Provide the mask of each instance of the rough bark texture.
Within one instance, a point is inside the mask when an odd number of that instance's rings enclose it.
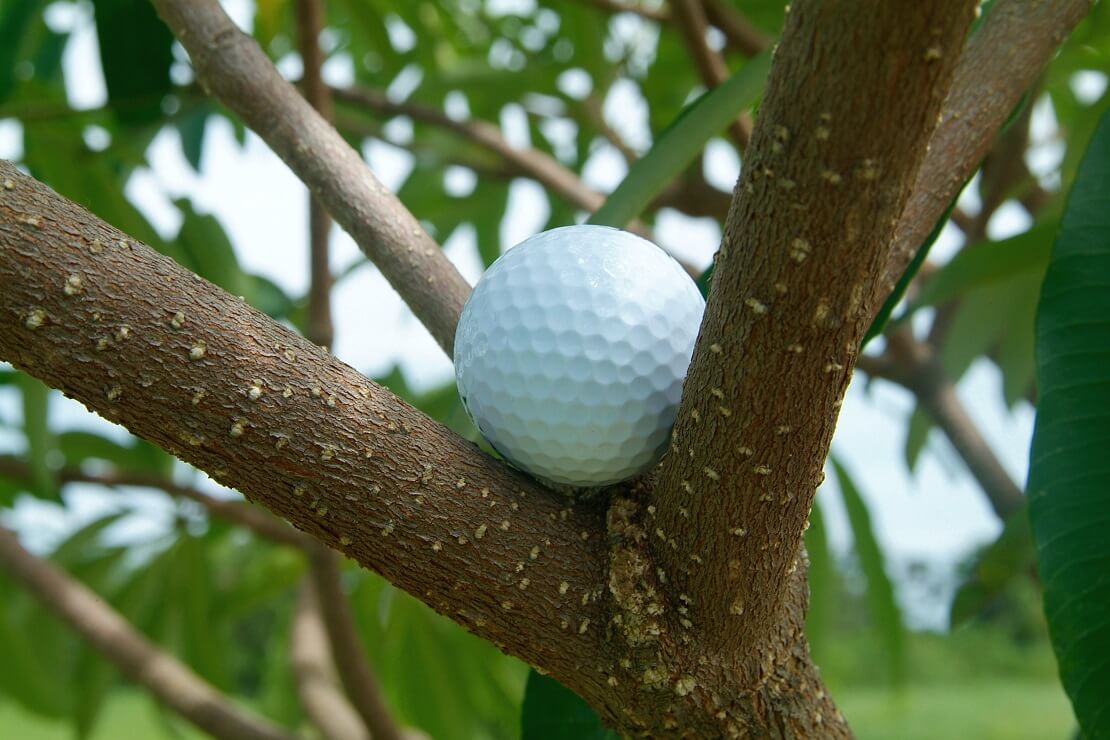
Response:
[[[765,649],[776,638],[787,575],[795,568],[800,542],[862,336],[869,323],[873,282],[885,263],[896,218],[902,210],[935,123],[974,12],[975,2],[864,3],[844,1],[794,2],[776,55],[749,156],[732,206],[670,453],[664,462],[654,503],[652,549],[675,592],[700,596],[687,615],[701,639],[692,649],[717,659]]]
[[[293,736],[282,728],[237,707],[183,664],[157,648],[98,596],[82,584],[71,579],[56,567],[24,550],[12,532],[0,527],[0,566],[36,596],[42,604],[70,626],[137,684],[146,688],[161,702],[204,731],[215,737],[230,740],[292,740]]]
[[[179,456],[389,580],[509,652],[539,666],[585,695],[604,693],[605,677],[583,667],[597,661],[602,626],[600,584],[605,583],[601,504],[570,507],[561,498],[492,459],[293,332],[65,200],[1,161],[0,217],[0,357],[86,404],[90,409]]]
[[[997,0],[959,62],[949,98],[945,101],[943,116],[929,143],[929,153],[915,179],[912,195],[899,220],[892,248],[872,305],[877,311],[939,218],[979,166],[998,131],[1072,28],[1087,14],[1094,0]]]
[[[214,0],[152,0],[159,13],[189,53],[201,86],[238,114],[273,149],[327,207],[333,217],[353,238],[450,356],[457,317],[471,287],[400,201],[375,178],[359,156],[289,83],[283,79],[253,39],[239,31]]]

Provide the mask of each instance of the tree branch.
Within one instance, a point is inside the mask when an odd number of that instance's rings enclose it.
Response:
[[[993,510],[1003,522],[1024,505],[1025,497],[1006,471],[957,396],[955,387],[946,376],[938,357],[927,344],[916,342],[908,332],[896,332],[888,336],[888,351],[883,358],[860,358],[859,367],[873,377],[882,378],[898,384],[911,391],[925,410],[943,431],[985,494]]]
[[[770,45],[771,39],[749,22],[744,16],[725,0],[702,0],[709,22],[722,31],[728,40],[728,45],[747,57],[756,56]]]
[[[66,467],[57,472],[57,480],[62,483],[82,482],[111,487],[141,487],[161,490],[169,495],[194,501],[204,507],[209,514],[250,530],[260,537],[282,545],[300,546],[304,537],[281,520],[254,506],[243,502],[218,499],[191,487],[180,485],[156,475],[123,471],[101,474],[87,473],[75,467]],[[0,475],[22,480],[30,480],[32,476],[30,467],[15,456],[0,455]]]
[[[331,313],[330,290],[332,279],[329,262],[329,237],[331,221],[324,204],[310,192],[309,201],[310,284],[308,299],[307,334],[309,339],[322,347],[331,348],[334,338],[334,330]],[[321,77],[323,58],[318,40],[324,26],[324,10],[322,0],[297,0],[295,4],[297,16],[298,44],[303,64],[302,88],[307,101],[329,124],[333,120],[331,96]]]
[[[612,692],[603,673],[581,667],[603,665],[603,606],[599,599],[605,578],[602,502],[571,506],[527,477],[498,463],[303,338],[70,203],[5,162],[0,164],[0,357],[86,404],[89,408],[164,448],[359,562],[511,654],[541,667],[582,695],[596,698]]]
[[[147,689],[162,703],[202,730],[216,737],[231,740],[290,740],[293,736],[280,727],[242,710],[173,657],[163,652],[132,627],[97,595],[53,565],[34,556],[23,548],[14,534],[0,527],[0,565],[35,596],[44,606],[72,628],[132,680]]]
[[[334,670],[329,653],[330,647],[320,613],[316,595],[310,580],[306,580],[299,592],[291,626],[290,645],[291,662],[298,699],[315,726],[319,728],[326,740],[370,740],[371,736],[359,716],[335,684]]]
[[[314,589],[314,598],[326,628],[333,660],[352,703],[375,740],[401,740],[402,735],[382,697],[378,684],[369,666],[343,589],[338,558],[334,552],[321,543],[314,541],[306,547]]]
[[[1070,31],[1088,11],[1093,0],[997,0],[962,56],[938,126],[930,141],[928,153],[916,177],[912,195],[899,218],[892,249],[871,305],[877,312],[931,230],[985,156],[998,131]]]
[[[680,33],[686,45],[694,65],[705,86],[711,89],[725,82],[729,76],[729,71],[722,58],[708,44],[706,37],[708,25],[705,12],[700,0],[671,0],[670,4]],[[746,149],[751,133],[750,121],[741,116],[729,124],[729,130],[734,142],[741,153]]]
[[[151,0],[190,55],[201,86],[241,117],[285,162],[305,182],[385,276],[445,351],[451,355],[456,320],[471,287],[398,199],[374,178],[360,157],[275,69],[254,40],[237,29],[215,0]]]
[[[653,551],[674,588],[695,600],[689,619],[700,628],[701,649],[714,656],[764,649],[779,623],[787,574],[794,568],[801,538],[861,339],[870,321],[872,286],[885,262],[895,219],[902,209],[938,117],[976,2],[873,3],[793,2],[774,62],[749,155],[726,228],[705,317],[689,374],[670,453],[664,461],[655,497],[657,536],[651,540]]]

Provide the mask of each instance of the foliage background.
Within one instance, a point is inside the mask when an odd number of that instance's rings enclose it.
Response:
[[[1049,647],[1025,521],[993,522],[974,483],[907,392],[860,375],[834,448],[838,457],[807,536],[812,565],[813,606],[809,627],[817,662],[857,733],[865,737],[1064,738],[1075,727]],[[183,55],[145,2],[16,0],[0,5],[0,152],[69,198],[280,320],[304,329],[304,231],[277,235],[262,222],[305,201],[238,122],[196,90]],[[213,684],[292,727],[302,722],[289,675],[288,628],[303,558],[210,518],[200,507],[151,489],[98,490],[56,482],[58,468],[145,471],[234,497],[163,454],[0,364],[0,455],[28,464],[29,474],[0,474],[0,516]],[[546,153],[601,191],[612,190],[626,169],[703,89],[679,35],[670,26],[576,0],[444,0],[433,2],[330,0],[325,34],[329,79],[384,92],[386,98],[498,123],[512,143]],[[933,254],[935,270],[897,316],[924,335],[940,306],[950,322],[940,353],[944,370],[962,388],[1015,477],[1023,476],[1033,404],[1033,313],[1066,193],[1099,117],[1110,105],[1105,76],[1110,50],[1110,14],[1101,3],[1073,35],[1029,99],[1033,133],[1019,152],[1029,171],[1007,182],[992,215],[966,251],[959,229],[947,226]],[[582,220],[589,215],[476,142],[436,124],[340,102],[337,126],[473,279],[503,250],[535,230]],[[364,643],[398,718],[439,738],[517,737],[527,669],[372,575],[351,567],[344,575]],[[33,737],[190,734],[138,693],[0,573],[0,736]],[[343,235],[335,233],[340,356],[461,433],[472,435],[436,348]],[[732,144],[721,137],[683,174],[677,198],[643,216],[663,245],[704,269],[720,232],[720,218],[705,204],[727,197],[740,163]],[[300,77],[289,1],[228,4],[289,78]],[[874,459],[875,426],[893,431],[905,472],[859,471]],[[782,2],[736,2],[756,28],[773,38],[782,22]],[[989,170],[972,182],[959,205],[972,216],[996,195]],[[1044,196],[1033,209],[1019,203],[1035,189]],[[939,548],[906,546],[915,539],[940,541]],[[734,71],[747,64],[741,54],[727,53]]]

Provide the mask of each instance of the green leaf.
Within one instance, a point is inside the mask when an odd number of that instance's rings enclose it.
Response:
[[[770,52],[766,51],[752,59],[726,82],[706,93],[682,112],[679,116],[658,138],[648,153],[634,164],[623,181],[600,208],[589,218],[589,223],[619,227],[624,227],[644,210],[655,196],[697,157],[708,140],[722,131],[739,113],[752,106],[760,93],[770,65]]]
[[[61,501],[60,493],[51,464],[51,457],[56,451],[56,440],[49,427],[48,420],[50,389],[37,380],[25,375],[20,375],[17,381],[22,393],[23,407],[23,429],[27,443],[26,460],[31,469],[31,478],[32,492],[39,498]]]
[[[914,409],[909,421],[904,448],[904,457],[908,471],[913,472],[928,441],[929,432],[932,428],[932,420],[919,404]]]
[[[829,457],[834,469],[854,540],[854,546],[866,584],[867,603],[874,626],[884,647],[883,653],[887,661],[887,667],[896,685],[905,681],[906,659],[905,636],[901,611],[896,601],[891,580],[885,570],[885,559],[876,539],[866,503],[847,471],[835,457]]]
[[[1033,436],[1027,492],[1040,574],[1043,580],[1045,609],[1063,683],[1086,739],[1110,738],[1110,555],[1110,496],[1110,371],[1110,207],[1110,114],[1105,114],[1097,128],[1076,176],[1046,275],[1037,312],[1036,340],[1039,407]]]
[[[22,0],[18,2],[6,3],[6,7],[0,10],[0,102],[11,94],[16,82],[15,73],[16,64],[23,39],[39,9],[39,3],[28,0]]]
[[[1026,231],[1009,238],[997,241],[986,241],[963,249],[939,271],[929,279],[921,293],[912,303],[900,321],[920,307],[940,304],[966,294],[969,290],[1023,273],[1043,274],[1048,261],[1056,225],[1052,223],[1038,223]]]
[[[213,215],[197,212],[188,199],[176,199],[175,204],[181,211],[184,218],[175,242],[184,255],[184,264],[202,277],[214,283],[234,295],[245,295],[248,285],[238,264],[233,246],[221,224]]]
[[[138,440],[134,440],[128,446],[94,433],[83,431],[67,431],[58,434],[56,438],[58,447],[67,465],[77,467],[89,459],[103,460],[125,470],[158,473],[164,472],[164,461],[160,455],[151,454],[152,446],[147,443],[137,444]]]
[[[588,740],[617,739],[618,735],[604,726],[595,712],[581,698],[554,679],[540,674],[533,670],[529,673],[522,710],[522,740]]]
[[[108,92],[109,104],[120,122],[130,124],[139,124],[157,120],[161,115],[161,100],[172,88],[169,74],[172,57],[173,35],[158,17],[151,3],[131,0],[93,0],[101,64]]]
[[[194,110],[180,119],[175,123],[181,142],[182,150],[185,157],[194,170],[199,173],[201,169],[204,139],[208,120],[211,114],[210,110],[205,106],[199,106]]]
[[[968,577],[957,590],[950,611],[950,623],[952,627],[958,627],[972,619],[992,597],[997,595],[1016,577],[1032,568],[1035,561],[1035,553],[1032,532],[1029,521],[1027,508],[1023,507],[1009,517],[997,539],[978,553]]]

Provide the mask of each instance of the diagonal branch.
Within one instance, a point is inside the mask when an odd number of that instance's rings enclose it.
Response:
[[[729,46],[735,49],[745,56],[750,57],[756,56],[770,45],[771,39],[752,24],[726,0],[702,0],[708,20],[725,34]]]
[[[35,596],[44,606],[72,628],[132,680],[149,690],[162,703],[202,730],[216,737],[231,740],[291,740],[293,736],[284,729],[239,708],[175,658],[163,652],[129,624],[97,595],[52,564],[36,557],[22,547],[13,533],[0,527],[0,565]]]
[[[882,358],[860,357],[859,367],[873,377],[882,378],[901,385],[915,395],[922,406],[942,430],[984,492],[993,510],[1003,522],[1024,505],[1025,496],[1006,471],[957,396],[953,383],[947,378],[938,357],[927,344],[916,342],[909,333],[898,332],[888,335],[888,352]]]
[[[273,149],[327,207],[330,213],[381,271],[445,351],[451,354],[457,317],[470,290],[466,281],[400,201],[372,176],[360,157],[322,116],[315,111],[277,71],[253,39],[239,31],[215,0],[152,0],[160,15],[189,53],[200,85],[243,119]]]
[[[679,32],[682,37],[700,77],[707,88],[713,88],[725,82],[729,76],[729,71],[720,55],[709,47],[706,35],[708,24],[705,11],[700,0],[671,0],[670,5],[673,11]],[[736,145],[742,154],[746,148],[751,134],[751,121],[741,115],[729,125],[729,130]]]
[[[839,410],[871,311],[868,298],[885,262],[895,219],[907,198],[946,93],[976,5],[973,0],[875,4],[815,0],[792,4],[718,258],[713,288],[688,378],[670,455],[664,461],[655,497],[657,536],[652,548],[669,580],[696,603],[689,619],[701,627],[702,645],[707,654],[731,654],[765,644],[774,632],[788,574],[793,568]]]
[[[306,548],[310,569],[314,605],[319,611],[325,627],[332,657],[348,695],[355,708],[375,740],[398,740],[403,737],[382,697],[377,681],[366,660],[364,653],[342,584],[339,560],[333,551],[321,543],[313,541]]]
[[[298,698],[306,713],[327,740],[370,740],[371,736],[357,713],[335,684],[334,669],[330,659],[330,647],[311,582],[306,581],[299,592],[292,620],[290,638],[290,656]]]
[[[950,95],[945,103],[941,120],[930,141],[928,153],[916,177],[912,195],[899,218],[890,255],[872,304],[877,311],[939,218],[979,166],[999,130],[1070,31],[1088,13],[1093,0],[997,0],[960,59]]]
[[[194,488],[178,484],[156,475],[124,471],[97,474],[85,472],[76,467],[67,467],[57,471],[57,480],[62,483],[82,482],[111,487],[137,487],[158,489],[170,495],[194,501],[204,507],[209,514],[250,530],[260,537],[282,545],[300,546],[304,537],[284,522],[257,507],[243,502],[218,499]],[[33,477],[30,466],[14,456],[0,455],[0,475],[21,480],[29,480]]]
[[[394,583],[501,648],[543,668],[583,696],[601,696],[610,690],[603,674],[579,668],[599,661],[605,620],[598,597],[604,580],[601,503],[570,507],[534,482],[490,458],[311,343],[112,227],[0,160],[0,357],[86,404],[92,410],[166,449]]]

